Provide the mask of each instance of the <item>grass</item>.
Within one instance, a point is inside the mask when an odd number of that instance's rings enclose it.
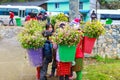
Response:
[[[83,80],[120,80],[120,60],[105,58],[103,58],[99,56],[95,57],[92,59],[96,59],[97,62],[94,64],[86,65],[84,66],[83,75]]]

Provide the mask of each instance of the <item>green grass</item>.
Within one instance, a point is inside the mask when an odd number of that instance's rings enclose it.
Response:
[[[111,59],[98,57],[96,58],[97,64],[87,65],[84,66],[83,75],[83,80],[120,80],[120,60]]]

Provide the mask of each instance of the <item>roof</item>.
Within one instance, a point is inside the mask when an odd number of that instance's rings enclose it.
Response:
[[[20,8],[21,9],[30,8],[43,9],[43,8],[36,6],[20,6],[16,5],[18,6],[14,5],[16,6],[12,5],[6,5],[8,6],[4,5],[0,5],[0,7],[5,8]]]
[[[51,3],[60,2],[69,2],[69,0],[48,0],[47,3]],[[85,2],[90,0],[78,0],[81,2]]]
[[[89,10],[79,10],[80,13],[89,13],[91,11]],[[62,11],[60,10],[56,11],[52,10],[54,11],[48,11],[51,12],[58,12],[69,13],[69,11]]]
[[[78,10],[82,13],[89,13],[91,11],[89,10]]]
[[[47,2],[49,3],[58,2],[69,2],[69,0],[48,0]]]
[[[26,2],[11,2],[0,4],[3,5],[15,5],[20,6],[18,5],[23,6],[38,6],[43,4],[46,3],[47,0],[40,0],[42,1],[38,1]]]

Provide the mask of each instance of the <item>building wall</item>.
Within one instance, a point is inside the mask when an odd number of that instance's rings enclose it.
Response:
[[[90,2],[84,2],[83,5],[83,10],[89,10],[90,8]]]
[[[90,2],[88,1],[89,2],[84,2],[83,5],[83,10],[90,10]],[[90,19],[90,14],[88,13],[82,13],[84,16],[84,21],[89,21]]]
[[[60,3],[59,1],[60,6],[59,4],[59,8],[55,8],[55,3],[48,3],[47,7],[48,9],[48,11],[69,11],[69,3],[67,2],[62,2]],[[82,0],[83,4],[83,10],[89,10],[90,8],[90,4],[89,0]]]
[[[59,3],[59,8],[55,8],[55,3],[48,3],[48,7],[47,5],[48,11],[69,11],[69,6],[68,2],[63,2],[65,3]]]
[[[62,11],[64,12],[65,11],[69,11],[69,3],[67,2],[59,2],[59,8],[55,8],[55,3],[49,2],[51,3],[46,3],[48,4],[47,7],[48,11],[52,11],[50,12],[55,11],[59,11],[57,12]],[[79,1],[83,2],[83,10],[90,10],[90,0],[81,0]],[[84,21],[86,21],[90,20],[90,14],[88,13],[84,13]]]

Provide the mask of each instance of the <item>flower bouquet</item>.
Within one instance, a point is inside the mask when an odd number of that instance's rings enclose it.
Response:
[[[42,34],[43,29],[39,23],[39,22],[35,20],[31,20],[31,21],[26,22],[24,28],[19,35],[18,38],[23,48],[28,49],[37,49],[41,47],[43,47],[45,40],[46,39],[42,36],[41,32]]]
[[[65,14],[61,13],[57,15],[51,17],[51,21],[52,25],[54,25],[58,22],[68,22],[68,18]]]
[[[104,26],[101,22],[97,21],[94,21],[90,22],[86,22],[86,23],[83,29],[84,33],[84,35],[90,38],[97,38],[101,35],[105,34],[105,30]]]
[[[31,62],[33,66],[41,66],[42,64],[42,48],[44,44],[45,40],[45,39],[42,35],[43,28],[42,27],[38,21],[36,20],[29,20],[31,21],[27,21],[25,24],[24,28],[19,35],[18,38],[23,48],[27,49],[28,53],[28,58],[29,56],[30,62]]]
[[[82,32],[70,27],[71,26],[67,25],[62,29],[63,28],[58,28],[55,33],[54,33],[52,37],[53,41],[57,43],[59,46],[59,51],[60,61],[65,62],[70,62],[74,60],[75,56],[76,45],[78,44],[81,39],[81,37],[83,33]]]
[[[92,49],[94,45],[96,38],[97,38],[101,35],[105,34],[105,30],[104,26],[101,22],[97,21],[94,21],[90,22],[86,22],[86,23],[83,29],[84,33],[84,37],[85,35],[84,40],[84,52],[89,53],[93,52],[92,51]]]

